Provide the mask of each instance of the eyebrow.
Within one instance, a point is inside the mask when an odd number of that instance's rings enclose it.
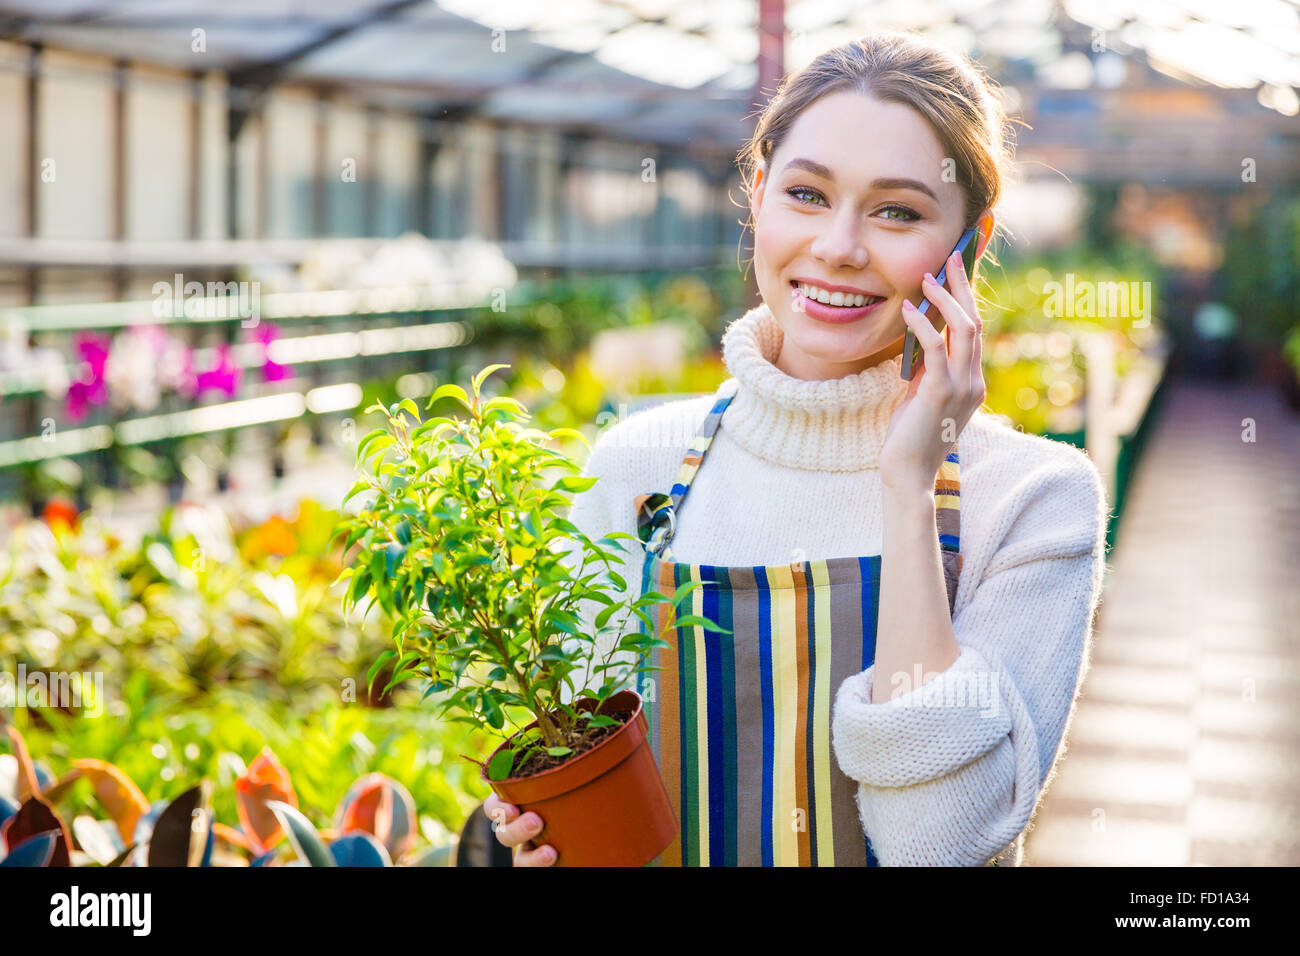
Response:
[[[875,190],[909,189],[921,192],[938,203],[938,198],[934,191],[922,181],[903,177],[882,177],[872,181],[869,186]],[[792,168],[802,169],[833,182],[834,177],[829,168],[822,164],[807,158],[798,157],[793,159],[783,167],[783,172]]]

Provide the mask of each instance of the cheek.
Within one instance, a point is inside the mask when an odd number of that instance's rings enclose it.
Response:
[[[924,273],[928,271],[936,273],[942,265],[943,250],[935,251],[928,247],[895,249],[891,251],[886,262],[880,263],[881,271],[887,274],[892,285],[905,292],[913,292],[919,290],[924,277]]]
[[[791,217],[778,207],[764,205],[755,221],[755,255],[774,268],[783,268],[797,252],[801,242],[801,227],[797,217]]]

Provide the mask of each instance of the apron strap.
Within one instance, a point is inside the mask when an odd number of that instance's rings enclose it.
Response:
[[[649,493],[638,495],[634,500],[637,516],[637,533],[645,549],[662,557],[667,557],[667,545],[675,531],[675,512],[680,509],[683,500],[700,466],[718,428],[723,414],[739,388],[739,380],[730,377],[717,389],[714,402],[682,460],[675,482],[669,494]]]
[[[960,548],[960,473],[959,457],[956,446],[954,450],[946,456],[937,473],[935,487],[936,523],[950,611],[950,616],[955,610],[956,595],[962,563]]]
[[[710,446],[725,411],[738,389],[739,381],[731,377],[718,388],[712,407],[682,460],[676,479],[670,493],[655,492],[635,495],[634,502],[637,518],[637,533],[644,550],[666,560],[672,560],[669,544],[676,530],[675,516]],[[960,549],[960,467],[958,451],[955,444],[937,471],[935,486],[936,522],[950,613],[954,612],[962,560]]]

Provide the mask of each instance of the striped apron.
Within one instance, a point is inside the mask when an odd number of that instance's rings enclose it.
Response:
[[[670,603],[655,603],[644,609],[669,647],[650,652],[651,671],[637,674],[635,687],[645,700],[651,743],[680,827],[680,833],[652,866],[879,866],[855,804],[858,784],[839,770],[830,743],[832,697],[843,681],[873,665],[881,567],[881,555],[816,559],[771,566],[720,566],[679,563],[673,559],[670,543],[684,498],[739,383],[733,377],[719,389],[713,407],[686,454],[671,492],[637,495],[638,535],[645,553],[640,593],[653,589],[670,596],[686,582],[700,582],[677,612]],[[937,528],[951,614],[961,565],[959,545],[960,465],[956,450],[942,463],[935,484]],[[689,614],[713,622],[731,633],[708,630],[698,622],[674,623]]]

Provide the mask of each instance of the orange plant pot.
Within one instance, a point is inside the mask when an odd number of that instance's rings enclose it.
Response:
[[[557,851],[556,866],[642,866],[656,858],[676,837],[679,826],[649,744],[642,698],[634,691],[624,690],[608,698],[600,713],[631,716],[611,735],[591,749],[557,767],[533,775],[494,781],[487,779],[486,760],[481,776],[502,800],[519,807],[521,814],[532,810],[542,818],[544,827],[533,843],[550,845]],[[589,711],[595,701],[583,698],[573,706]],[[495,753],[510,746],[512,738],[501,745]]]

